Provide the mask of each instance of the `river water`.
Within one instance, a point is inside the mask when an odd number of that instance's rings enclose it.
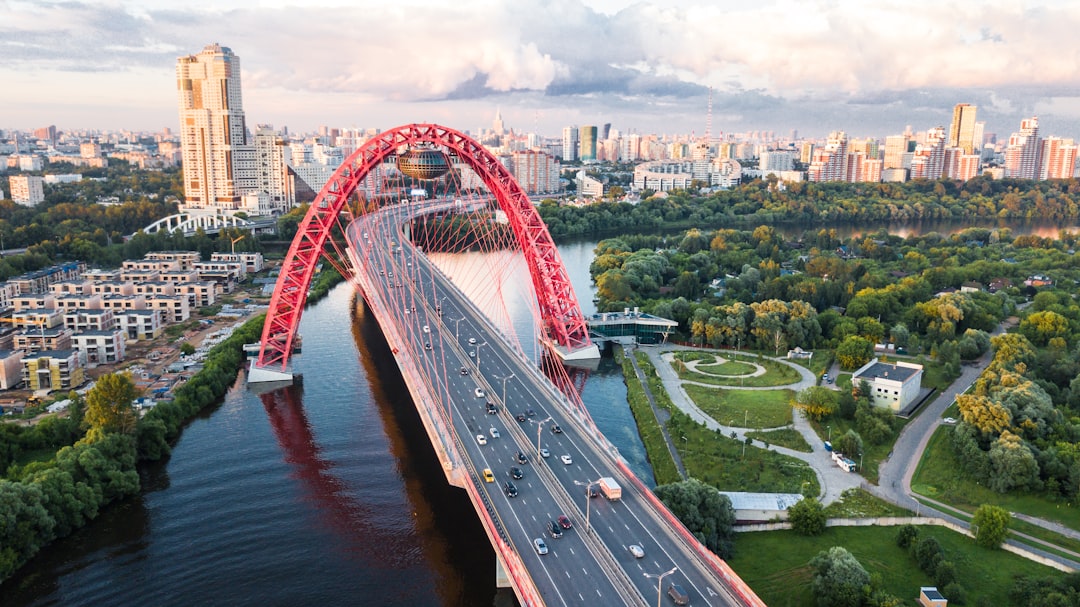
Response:
[[[305,350],[294,363],[305,379],[300,387],[262,397],[246,389],[241,377],[219,406],[189,423],[168,461],[143,472],[141,496],[110,507],[88,527],[48,547],[0,588],[0,603],[3,607],[61,605],[339,605],[350,604],[471,606],[513,603],[509,591],[494,590],[494,555],[465,493],[448,485],[376,323],[356,304],[350,286],[343,284],[305,312],[301,326]],[[597,423],[646,482],[653,483],[627,402],[620,369],[608,358],[586,381],[583,397]],[[588,270],[594,244],[578,243],[561,250],[587,313],[592,309]]]

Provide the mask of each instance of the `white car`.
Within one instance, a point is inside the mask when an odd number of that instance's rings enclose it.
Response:
[[[477,343],[475,338],[469,338],[468,342],[470,345],[474,345]]]
[[[544,458],[546,458],[550,457],[550,453],[548,449],[546,448],[541,448],[539,451],[540,455]]]
[[[485,393],[482,389],[478,388],[476,388],[474,392],[474,395],[478,398],[485,398]]]
[[[566,465],[571,465],[573,462],[571,456],[567,454],[568,455],[562,455],[560,458],[563,464]]]
[[[424,333],[430,333],[430,329],[428,325],[424,325],[422,329]]]
[[[628,548],[632,555],[636,558],[643,558],[645,555],[644,551],[642,547],[638,545],[629,545]]]
[[[479,434],[475,437],[479,445],[486,445],[487,443],[487,439],[483,434]]]
[[[492,427],[489,429],[489,433],[491,437],[492,438],[500,438],[500,433],[497,428]]]
[[[534,538],[533,542],[536,552],[540,555],[545,555],[549,552],[545,542],[540,538]]]
[[[942,423],[951,425],[957,423],[956,419],[952,417],[946,417],[942,419]]]

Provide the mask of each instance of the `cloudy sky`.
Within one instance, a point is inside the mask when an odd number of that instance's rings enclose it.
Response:
[[[320,125],[387,128],[409,122],[437,122],[466,130],[490,125],[498,107],[508,127],[554,136],[566,125],[609,123],[626,133],[705,132],[708,89],[713,88],[713,133],[763,129],[817,136],[839,128],[854,136],[878,136],[948,124],[955,102],[975,103],[988,131],[1007,136],[1023,116],[1038,115],[1042,133],[1080,138],[1080,2],[1073,0],[449,0],[112,0],[0,0],[0,128],[28,129],[55,123],[59,128],[144,129],[176,128],[175,60],[215,41],[231,48],[241,59],[245,113],[249,124],[266,123],[306,132]]]

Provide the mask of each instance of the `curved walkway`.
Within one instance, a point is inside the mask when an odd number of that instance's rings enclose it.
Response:
[[[844,471],[835,465],[823,447],[813,447],[820,444],[820,440],[801,411],[793,411],[794,427],[815,450],[810,454],[770,444],[767,448],[764,442],[753,438],[751,445],[772,450],[805,462],[814,470],[821,488],[820,499],[825,504],[838,500],[844,490],[855,487],[866,487],[866,483],[861,476]],[[702,411],[686,393],[683,387],[684,383],[698,384],[681,380],[670,363],[673,358],[671,351],[678,350],[700,351],[699,349],[682,346],[664,345],[644,345],[636,347],[648,355],[674,405],[693,419],[711,430],[720,430],[726,437],[734,432],[737,439],[744,442],[747,433],[756,429],[723,425]],[[712,384],[700,384],[704,386],[719,389],[744,390],[764,390],[789,389],[797,391],[817,384],[817,378],[810,370],[780,358],[763,357],[788,365],[800,373],[800,381],[791,384],[764,387],[719,386]],[[633,350],[627,350],[632,357]]]

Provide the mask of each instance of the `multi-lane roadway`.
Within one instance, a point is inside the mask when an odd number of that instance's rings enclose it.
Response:
[[[694,605],[761,604],[745,586],[702,556],[655,506],[654,498],[632,479],[586,416],[575,412],[573,407],[518,349],[511,346],[485,316],[421,252],[406,241],[401,227],[412,217],[439,209],[452,210],[454,202],[394,206],[355,220],[348,228],[349,245],[360,260],[367,285],[380,285],[382,323],[393,322],[409,351],[403,354],[413,357],[428,390],[439,401],[437,414],[456,436],[449,438],[482,502],[476,508],[485,508],[497,530],[488,530],[513,545],[545,605],[612,604],[656,604],[659,591],[665,604],[674,602],[668,593],[672,583],[682,587]],[[604,500],[595,482],[602,477],[614,477],[622,487],[621,501]],[[567,517],[573,527],[564,530],[557,522],[560,516]],[[558,526],[562,537],[552,537],[551,522]],[[538,539],[547,547],[546,555],[537,547]],[[667,573],[659,586],[657,575]],[[512,478],[515,467],[522,478]]]

